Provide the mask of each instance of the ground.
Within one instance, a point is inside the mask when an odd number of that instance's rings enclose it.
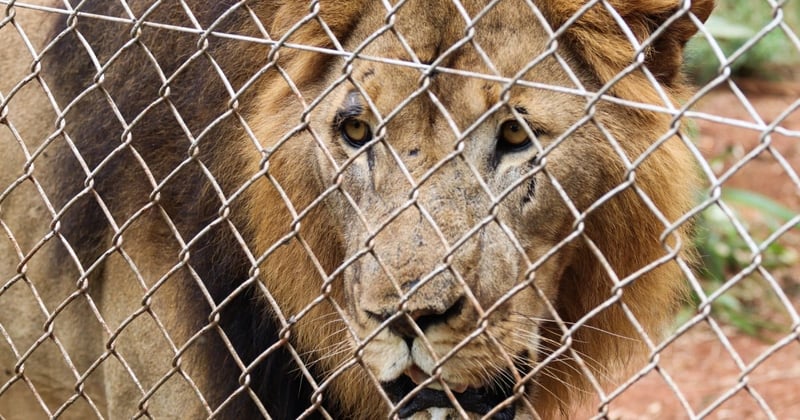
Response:
[[[651,370],[612,400],[608,408],[608,417],[612,419],[678,419],[700,417],[715,419],[800,419],[800,327],[796,318],[800,305],[800,264],[795,260],[793,264],[767,268],[768,280],[762,275],[747,276],[737,287],[757,290],[743,310],[757,322],[769,326],[749,335],[727,321],[724,315],[712,313],[713,322],[701,321],[680,335],[659,354],[658,370]],[[769,139],[770,147],[749,160],[748,155],[760,145],[760,132],[727,124],[732,121],[715,122],[697,118],[698,146],[719,177],[738,162],[747,161],[722,186],[753,191],[779,202],[796,216],[800,213],[800,134],[800,82],[769,82],[745,80],[737,82],[750,104],[744,105],[728,86],[724,86],[707,94],[693,107],[694,111],[751,123],[756,122],[748,106],[768,125],[777,121],[783,129],[794,132],[790,136],[775,134]],[[741,217],[745,219],[754,235],[762,240],[776,230],[759,226],[758,213],[742,209]],[[795,255],[800,248],[800,229],[796,225],[778,237],[778,242]],[[580,413],[580,418],[595,416],[599,411],[592,409]],[[689,311],[686,319],[698,313]]]

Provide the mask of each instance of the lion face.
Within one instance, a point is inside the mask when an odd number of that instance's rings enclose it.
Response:
[[[696,28],[680,19],[651,46],[670,53],[648,60],[648,72],[634,69],[612,81],[635,57],[628,34],[614,30],[614,17],[597,7],[569,24],[571,30],[553,40],[551,32],[580,11],[572,2],[547,2],[535,9],[523,1],[465,2],[465,12],[450,3],[408,2],[390,13],[381,5],[359,4],[358,13],[332,10],[327,18],[342,33],[335,46],[356,56],[326,61],[301,52],[280,62],[296,85],[269,86],[259,101],[260,123],[254,131],[269,156],[269,186],[252,188],[249,211],[259,255],[265,254],[262,280],[285,314],[302,314],[292,325],[294,342],[322,372],[337,404],[366,417],[392,413],[401,416],[496,415],[507,418],[546,415],[565,409],[576,393],[610,377],[615,365],[646,353],[640,331],[656,335],[667,321],[683,290],[677,255],[683,256],[687,226],[670,226],[690,208],[694,186],[692,156],[671,128],[671,117],[598,99],[598,93],[657,106],[680,91],[678,52]],[[653,23],[669,15],[676,5],[631,2],[616,5],[636,36],[646,39]],[[327,30],[316,28],[288,38],[299,44],[316,35],[329,42]],[[694,13],[706,18],[712,3],[696,1]],[[662,182],[671,173],[682,173],[681,178]],[[321,279],[318,284],[285,279]],[[289,199],[290,206],[266,206]]]
[[[353,60],[346,79],[324,97],[322,106],[312,112],[312,135],[304,140],[314,151],[313,171],[320,192],[332,189],[324,205],[340,234],[344,257],[337,286],[342,287],[347,320],[356,334],[348,338],[352,351],[360,351],[363,365],[397,403],[417,386],[423,387],[406,400],[401,417],[432,407],[451,406],[443,388],[455,393],[463,410],[483,415],[514,394],[514,386],[534,370],[542,354],[541,320],[554,318],[550,309],[574,246],[565,241],[576,224],[575,208],[584,208],[606,192],[600,183],[621,177],[620,162],[596,126],[581,123],[587,101],[580,96],[520,86],[458,74],[490,74],[569,89],[596,88],[590,78],[572,73],[548,49],[548,35],[526,5],[503,1],[476,22],[473,42],[458,44],[467,28],[451,5],[420,14],[418,8],[401,8],[394,28],[405,37],[406,47],[391,32],[376,38],[361,48],[363,56],[387,57],[439,66],[449,71],[428,71],[363,59]],[[383,24],[384,9],[373,6],[354,32],[373,35]],[[365,38],[356,35],[344,49],[354,51]],[[515,403],[512,399],[494,413],[513,413]],[[561,52],[560,60],[573,60],[568,52]],[[535,385],[524,392],[537,393]],[[326,84],[336,83],[336,74]]]

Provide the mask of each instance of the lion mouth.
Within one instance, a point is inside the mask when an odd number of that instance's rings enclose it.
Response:
[[[450,388],[459,404],[465,411],[481,415],[485,415],[513,394],[513,384],[506,384],[504,380],[502,385],[496,385],[479,388],[466,388],[460,393]],[[417,392],[399,408],[398,413],[399,418],[408,418],[417,412],[432,408],[453,408],[453,403],[444,391],[431,388],[423,388]],[[409,376],[402,375],[396,379],[382,385],[394,403],[398,403],[413,391],[417,386]],[[503,420],[512,420],[515,415],[515,405],[511,404],[493,415],[492,419]]]

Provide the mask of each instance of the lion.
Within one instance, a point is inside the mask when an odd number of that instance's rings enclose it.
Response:
[[[698,186],[692,145],[681,135],[678,102],[688,91],[680,70],[684,45],[712,11],[713,0],[611,0],[604,2],[549,0],[371,2],[367,1],[129,2],[40,0],[8,5],[0,27],[0,152],[5,161],[0,176],[0,364],[0,413],[7,418],[382,418],[550,418],[568,415],[576,405],[608,388],[652,354],[684,296],[691,265],[691,211]]]

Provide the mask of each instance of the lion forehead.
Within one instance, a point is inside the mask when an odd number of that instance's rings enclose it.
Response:
[[[362,18],[345,45],[346,49],[358,49],[362,52],[351,61],[352,82],[356,85],[344,84],[342,90],[354,91],[367,97],[364,109],[376,112],[382,117],[397,114],[388,124],[402,124],[405,131],[415,124],[404,124],[415,120],[418,131],[412,135],[448,134],[453,131],[445,124],[439,126],[437,119],[442,116],[452,119],[460,130],[466,129],[499,103],[527,103],[537,118],[553,126],[553,132],[567,127],[577,116],[566,122],[561,118],[547,115],[555,108],[560,114],[578,115],[581,110],[580,103],[585,102],[579,96],[560,93],[551,89],[531,89],[532,84],[565,87],[569,89],[591,87],[596,84],[587,70],[577,70],[571,65],[578,61],[568,47],[559,47],[559,59],[555,56],[552,42],[545,23],[525,5],[497,5],[472,23],[467,23],[454,7],[439,7],[439,14],[434,16],[409,2],[397,11],[392,29],[374,38],[374,32],[384,27],[387,10],[373,9],[374,18]],[[576,73],[583,86],[576,85]],[[522,86],[513,80],[525,80]],[[342,98],[333,102],[342,103]]]

